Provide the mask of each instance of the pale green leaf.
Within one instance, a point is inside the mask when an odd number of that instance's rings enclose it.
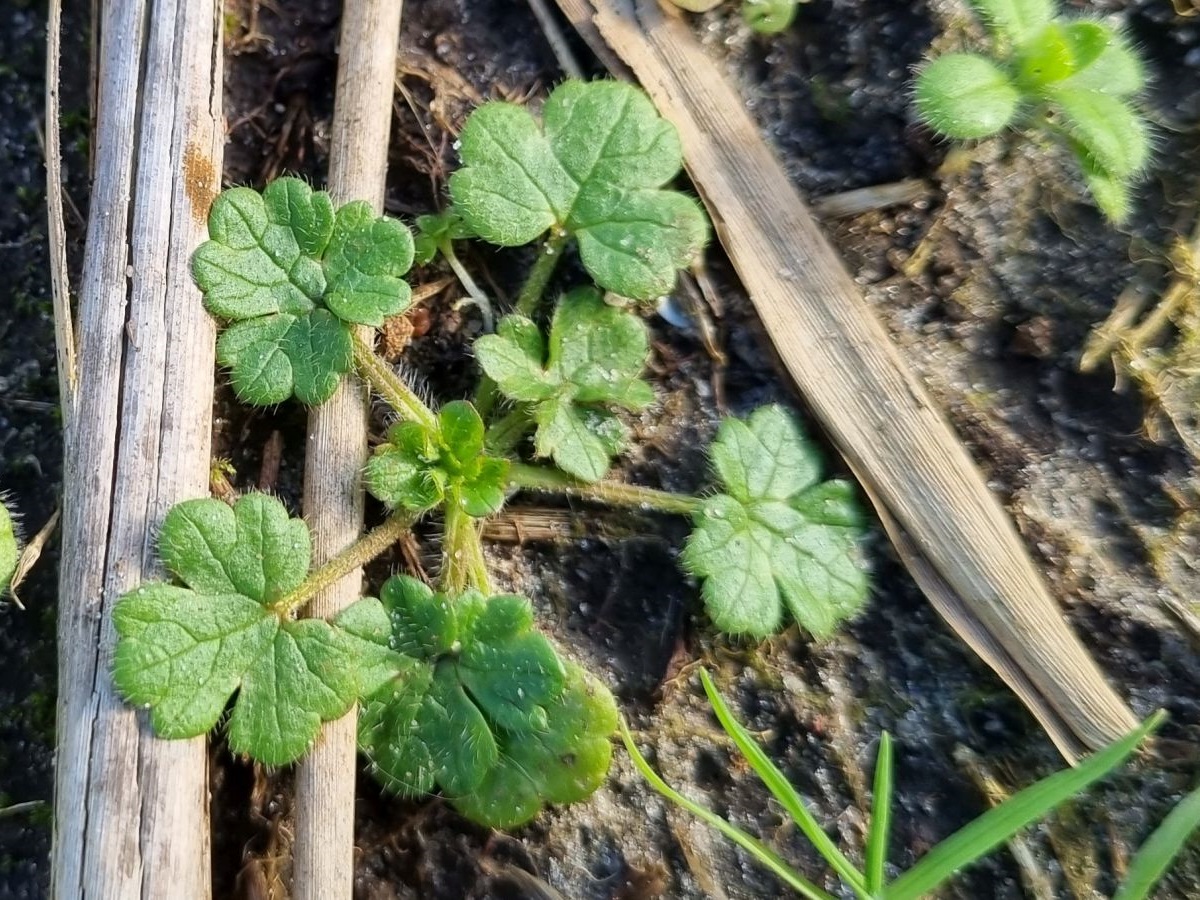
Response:
[[[861,520],[849,485],[841,481],[818,483],[820,472],[817,453],[788,414],[777,406],[757,410],[745,423],[734,420],[724,422],[709,453],[725,491],[707,499],[695,517],[695,527],[682,556],[687,569],[703,579],[702,592],[710,617],[720,631],[764,636],[780,628],[784,610],[813,636],[824,637],[861,608],[869,588],[859,545]]]
[[[537,455],[551,458],[565,472],[586,481],[597,481],[608,471],[612,457],[624,448],[626,440],[626,429],[619,419],[607,411],[578,405],[566,398],[555,397],[537,405],[534,416],[537,427],[534,443]]]
[[[1115,96],[1094,91],[1063,87],[1055,91],[1053,96],[1062,114],[1065,126],[1081,154],[1098,168],[1116,179],[1128,179],[1143,169],[1149,159],[1150,149],[1148,130],[1143,120],[1129,104]]]
[[[922,69],[917,78],[915,97],[917,109],[924,121],[935,131],[947,137],[958,139],[973,139],[987,137],[1000,131],[1013,120],[1021,98],[1019,91],[1002,69],[986,58],[973,53],[951,53],[940,56]]]
[[[970,0],[971,4],[990,27],[999,35],[1017,45],[1022,45],[1038,35],[1054,18],[1056,11],[1054,0]]]
[[[795,19],[799,0],[743,0],[741,12],[744,20],[751,29],[760,34],[777,34],[787,29]]]

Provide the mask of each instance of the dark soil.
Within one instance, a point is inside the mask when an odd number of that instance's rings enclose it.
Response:
[[[1162,136],[1154,176],[1142,187],[1136,220],[1122,232],[1106,226],[1083,198],[1066,159],[1011,136],[954,156],[912,121],[905,82],[932,42],[963,31],[957,3],[813,0],[787,33],[767,40],[748,34],[731,5],[694,21],[709,50],[724,61],[803,194],[812,198],[910,177],[930,179],[928,196],[912,204],[825,223],[866,296],[989,474],[1080,634],[1140,715],[1166,707],[1168,765],[1135,764],[1025,836],[1050,897],[1109,895],[1128,855],[1194,780],[1200,723],[1200,670],[1195,643],[1163,601],[1192,601],[1200,584],[1187,552],[1194,462],[1176,443],[1153,444],[1141,429],[1147,411],[1135,394],[1112,392],[1112,373],[1078,375],[1078,351],[1144,257],[1191,228],[1200,206],[1195,128],[1200,112],[1200,18],[1182,18],[1158,0],[1074,4],[1120,15],[1152,59],[1158,78],[1150,99]],[[611,684],[643,747],[669,782],[764,839],[818,881],[826,870],[723,738],[692,674],[699,660],[841,844],[861,853],[877,736],[886,729],[897,738],[897,796],[892,861],[901,868],[989,805],[963,751],[970,749],[1001,788],[1013,791],[1062,765],[1051,745],[1022,707],[932,612],[878,533],[870,542],[876,589],[870,608],[842,635],[817,646],[793,629],[759,646],[713,638],[693,585],[675,567],[686,523],[577,509],[572,514],[596,527],[591,539],[488,544],[498,585],[527,593],[559,644]],[[609,780],[590,803],[550,812],[509,837],[466,823],[438,799],[399,803],[359,777],[356,895],[363,898],[740,898],[786,896],[785,889],[742,854],[651,792],[619,751]],[[9,27],[0,32],[0,197],[0,254],[13,258],[12,303],[0,308],[0,479],[36,529],[54,507],[59,455],[36,120],[40,102],[41,14],[0,5]],[[479,100],[499,97],[536,104],[562,75],[524,2],[428,0],[406,3],[387,201],[390,212],[408,217],[443,203],[456,129]],[[253,34],[250,0],[231,0],[227,9],[227,183],[259,185],[286,170],[321,183],[327,164],[338,17],[337,2],[261,4]],[[695,491],[706,483],[703,449],[720,416],[776,399],[803,411],[803,401],[779,375],[755,317],[718,247],[707,259],[723,308],[714,311],[720,365],[695,331],[651,317],[658,407],[633,422],[638,440],[617,475],[648,485]],[[24,596],[28,610],[0,607],[0,655],[11,669],[0,688],[0,804],[50,797],[53,559],[46,558]],[[291,780],[238,763],[213,747],[216,897],[286,896]],[[305,417],[296,409],[251,414],[221,395],[216,452],[232,461],[237,487],[266,486],[298,509]],[[427,303],[403,362],[439,401],[466,396],[476,375],[467,348],[480,323],[451,287]],[[46,814],[0,819],[0,898],[45,890]],[[948,898],[1026,897],[1025,870],[1002,850],[947,888]],[[515,294],[528,254],[469,249],[466,261],[499,298]],[[1191,853],[1158,892],[1165,899],[1197,895],[1200,854]],[[410,557],[433,566],[435,542],[421,539]],[[375,567],[377,577],[415,560],[396,558]],[[436,268],[414,274],[417,285],[445,275]]]
[[[43,116],[45,12],[40,3],[4,2],[0,4],[0,272],[0,439],[0,492],[21,517],[21,531],[29,538],[44,526],[58,504],[61,475],[61,444],[47,242],[44,160],[40,139]],[[57,545],[53,542],[18,593],[25,608],[0,600],[0,858],[0,899],[44,897],[47,888],[55,714],[56,673],[55,648]],[[63,82],[65,177],[74,204],[67,210],[68,228],[78,237],[83,224],[74,207],[86,208],[87,122],[86,67],[73,67]],[[64,58],[87,59],[86,3],[66,11]]]

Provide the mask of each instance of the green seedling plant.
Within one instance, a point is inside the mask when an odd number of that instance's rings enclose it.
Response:
[[[537,629],[529,599],[494,590],[480,536],[482,522],[524,490],[691,518],[697,528],[684,555],[685,566],[703,580],[705,605],[720,628],[758,636],[782,627],[785,612],[815,635],[824,635],[863,604],[868,590],[859,554],[860,521],[849,487],[820,480],[816,452],[787,412],[773,406],[722,425],[712,452],[721,492],[705,498],[656,490],[606,478],[630,431],[621,416],[651,408],[655,393],[642,377],[651,350],[637,305],[672,289],[678,272],[701,251],[709,232],[696,200],[666,186],[682,168],[678,135],[637,88],[605,81],[564,83],[550,94],[540,118],[508,102],[486,103],[470,116],[461,134],[463,167],[450,177],[451,209],[418,219],[416,241],[405,225],[355,202],[335,209],[328,195],[292,178],[221,193],[209,214],[209,240],[196,251],[192,269],[208,310],[223,324],[217,352],[241,401],[258,406],[322,403],[353,371],[390,407],[393,422],[371,454],[362,481],[387,510],[385,521],[320,568],[311,568],[309,531],[280,501],[261,494],[185,501],[170,510],[158,534],[159,556],[172,581],[139,585],[116,604],[115,683],[129,702],[147,708],[157,734],[174,738],[197,736],[223,724],[231,750],[272,766],[293,763],[318,740],[320,726],[358,704],[358,745],[383,787],[410,797],[436,791],[465,815],[490,827],[514,827],[533,818],[544,805],[576,802],[590,795],[607,775],[618,711],[609,691]],[[470,282],[486,331],[472,348],[483,374],[475,398],[430,406],[361,333],[412,306],[407,270],[442,258],[462,277],[455,242],[480,239],[503,247],[534,243],[534,261],[513,310],[491,332],[488,299]],[[398,574],[329,621],[302,617],[308,601],[328,585],[383,553],[423,517],[436,521],[442,560],[436,585]],[[551,301],[546,292],[556,266],[573,246],[590,279]]]
[[[809,841],[858,900],[913,900],[934,895],[939,887],[1023,829],[1119,767],[1166,718],[1164,711],[1154,714],[1130,734],[1080,762],[1075,768],[1057,772],[1008,798],[933,847],[910,868],[887,881],[887,861],[891,823],[890,805],[894,782],[892,741],[886,732],[881,736],[873,782],[873,795],[861,869],[835,845],[791,784],[731,711],[704,669],[699,673],[706,694],[723,729],[802,834]],[[667,785],[642,755],[624,722],[620,723],[622,739],[636,767],[655,790],[718,830],[800,895],[813,900],[834,900],[834,896],[807,878],[759,840]],[[1158,863],[1173,856],[1183,833],[1194,827],[1195,809],[1179,814],[1181,821],[1170,830],[1171,836],[1146,864],[1147,873]],[[1147,895],[1147,890],[1118,896],[1125,900],[1140,900]]]
[[[0,596],[4,595],[9,586],[17,567],[20,554],[20,546],[13,516],[5,503],[0,499]]]
[[[1101,20],[1059,14],[1053,0],[968,0],[987,27],[991,41],[987,53],[953,52],[936,57],[919,72],[915,88],[916,107],[922,119],[938,134],[957,140],[982,139],[1019,124],[1039,128],[1061,139],[1076,156],[1092,198],[1107,217],[1119,223],[1129,214],[1130,190],[1151,157],[1150,129],[1135,103],[1146,82],[1145,65],[1119,30]]]

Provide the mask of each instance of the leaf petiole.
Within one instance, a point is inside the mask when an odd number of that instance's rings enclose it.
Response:
[[[484,322],[484,331],[491,333],[494,329],[494,313],[489,297],[477,284],[455,253],[452,239],[447,236],[437,244],[438,250],[452,270],[468,296],[455,304],[455,310],[464,305],[475,305],[479,310]]]
[[[521,439],[532,425],[532,418],[528,406],[517,406],[493,423],[487,430],[486,445],[491,452],[498,454],[508,454],[520,443]]]
[[[369,532],[321,566],[314,570],[294,589],[270,605],[270,609],[282,618],[293,613],[318,594],[358,568],[376,558],[408,531],[416,521],[417,515],[406,511],[400,511],[392,515],[376,528]]]
[[[515,306],[517,312],[529,318],[535,318],[537,311],[550,280],[562,255],[568,234],[560,229],[553,229],[549,238],[538,251],[537,257],[519,294]]]
[[[359,334],[353,334],[353,354],[355,363],[361,375],[395,412],[407,420],[414,421],[433,431],[438,427],[436,415],[420,398],[373,350]]]
[[[633,485],[607,481],[585,482],[555,469],[524,464],[514,463],[509,469],[509,484],[516,489],[562,494],[612,506],[690,516],[702,508],[703,500],[692,496]]]

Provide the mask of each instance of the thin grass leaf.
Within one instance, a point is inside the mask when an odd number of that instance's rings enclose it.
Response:
[[[812,844],[859,897],[868,898],[864,876],[834,844],[805,806],[802,800],[784,776],[735,718],[716,689],[706,670],[700,669],[700,675],[704,688],[721,724],[757,773],[759,777],[785,809]]]
[[[837,900],[833,896],[802,877],[776,854],[752,836],[674,790],[655,771],[640,753],[623,718],[619,724],[622,740],[636,768],[655,790],[677,805],[687,810],[740,846],[791,888],[810,900]]]
[[[914,866],[892,883],[885,891],[886,900],[914,900],[923,897],[962,868],[981,858],[1027,825],[1037,820],[1072,796],[1108,774],[1121,764],[1145,738],[1162,724],[1167,714],[1159,710],[1128,735],[1082,761],[1077,767],[1056,773],[1015,794],[1001,805],[990,810],[936,846]]]
[[[890,812],[893,781],[893,753],[891,735],[885,731],[881,736],[874,777],[871,819],[865,848],[866,862],[866,891],[873,896],[879,894],[883,887],[890,830]]]
[[[1169,869],[1175,858],[1200,826],[1200,786],[1180,802],[1168,815],[1137,852],[1122,883],[1113,900],[1143,900],[1148,897],[1156,884]]]

